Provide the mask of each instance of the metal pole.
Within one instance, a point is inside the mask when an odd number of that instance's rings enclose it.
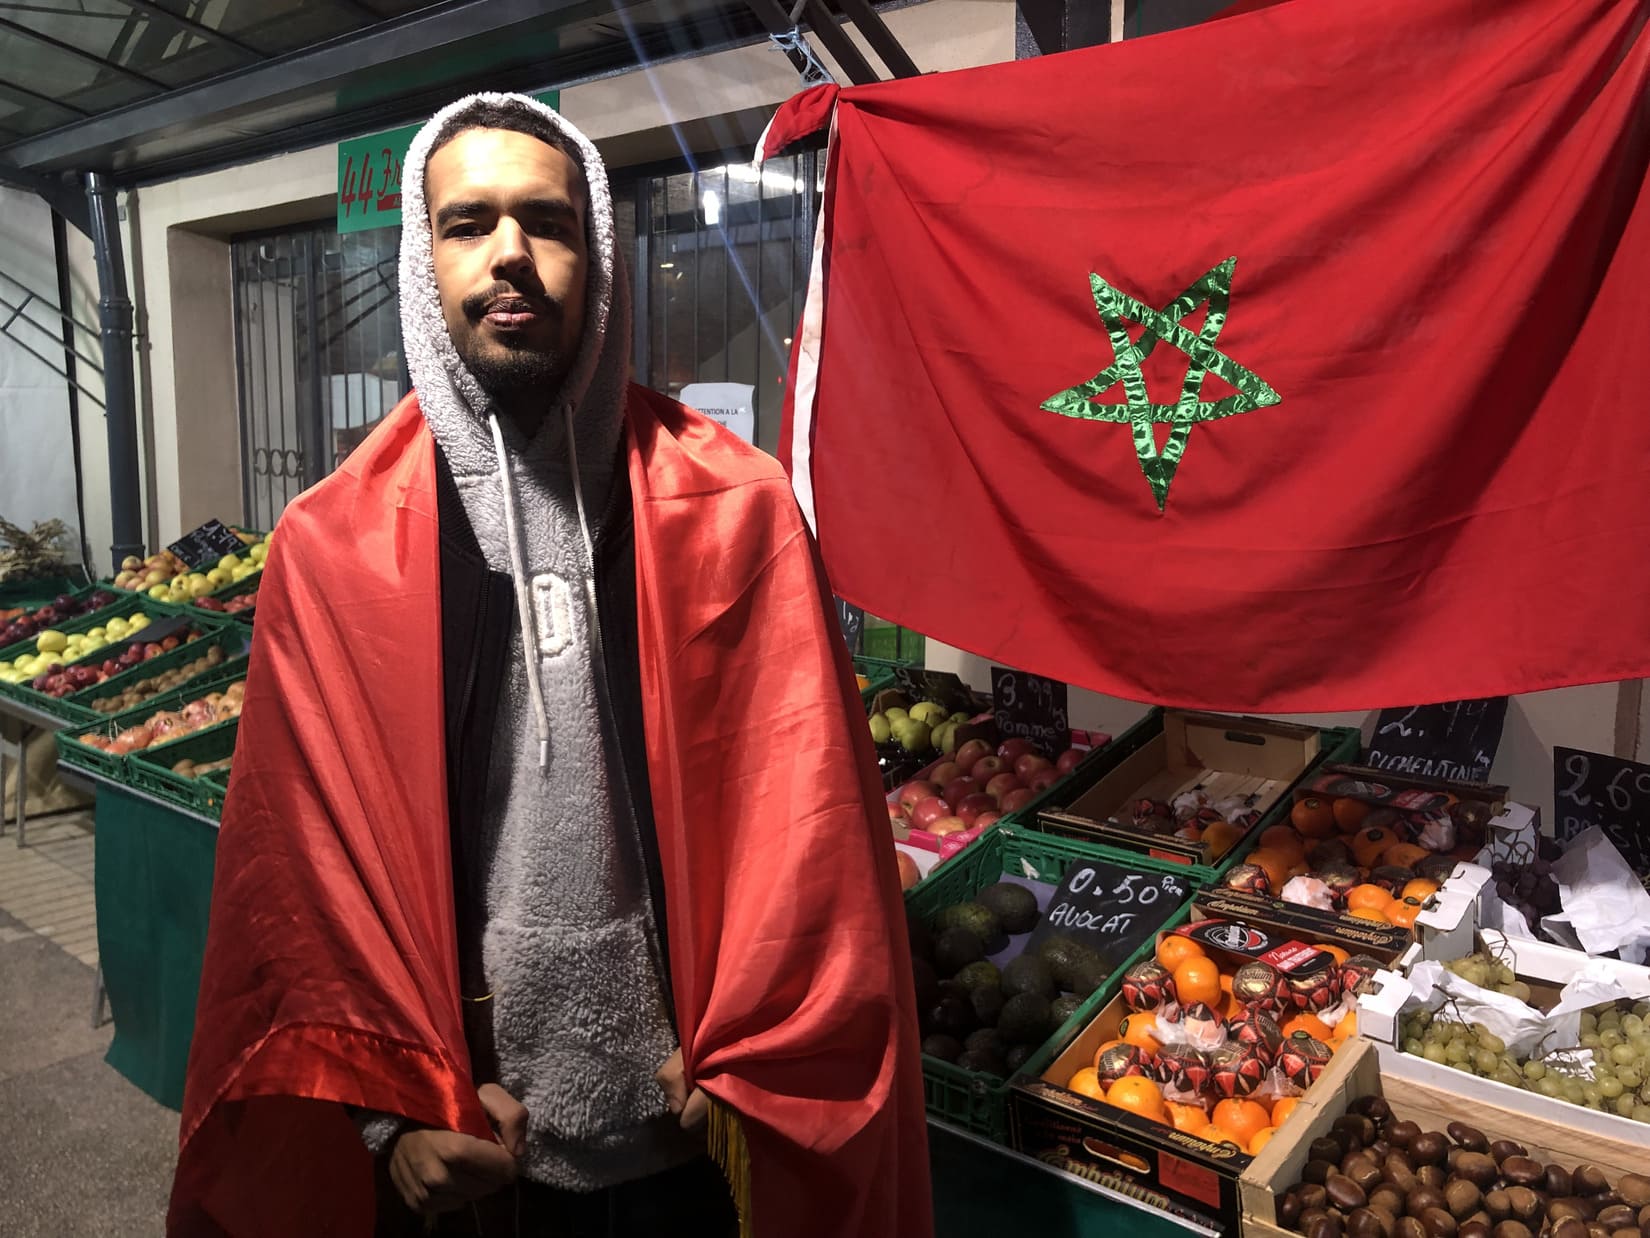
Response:
[[[117,212],[116,191],[104,173],[90,172],[86,177],[94,251],[99,282],[100,339],[102,343],[112,525],[112,566],[116,571],[124,558],[143,553],[142,513],[135,390],[132,353],[134,312],[128,295]]]
[[[85,515],[85,493],[82,460],[82,446],[79,421],[80,405],[77,384],[77,345],[72,305],[72,285],[67,247],[66,225],[63,216],[54,210],[51,217],[60,313],[60,325],[63,342],[76,497],[77,541],[80,563],[88,581],[97,578],[91,567]]]

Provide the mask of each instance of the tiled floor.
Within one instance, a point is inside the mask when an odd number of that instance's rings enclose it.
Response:
[[[98,959],[93,890],[94,837],[92,812],[88,810],[33,820],[27,824],[27,846],[18,847],[15,826],[0,837],[0,910],[33,932],[53,942],[87,966],[96,967]],[[0,929],[0,941],[11,940],[22,930],[15,927]]]

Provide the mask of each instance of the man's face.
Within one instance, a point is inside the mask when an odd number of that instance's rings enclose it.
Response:
[[[431,229],[434,274],[447,330],[457,353],[484,388],[503,404],[549,394],[574,362],[582,333],[588,258],[585,225],[587,202],[578,170],[570,157],[532,136],[508,130],[478,129],[463,131],[432,154],[426,168],[426,193]]]

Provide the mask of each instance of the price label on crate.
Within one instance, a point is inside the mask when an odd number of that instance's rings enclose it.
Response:
[[[835,609],[841,631],[850,655],[858,654],[861,634],[864,626],[865,611],[839,598],[834,598]]]
[[[1029,740],[1044,754],[1052,758],[1065,750],[1071,742],[1067,701],[1068,689],[1066,683],[1011,668],[993,666],[991,670],[994,714],[999,733],[1004,739],[1017,737]]]
[[[973,697],[959,676],[953,673],[914,668],[900,667],[895,670],[896,686],[913,701],[932,700],[944,707],[949,712],[971,712],[973,708]]]
[[[1566,841],[1596,824],[1641,878],[1650,877],[1650,766],[1617,757],[1557,746],[1554,750],[1554,785],[1555,831],[1559,841]]]
[[[234,532],[214,518],[169,545],[168,549],[193,570],[212,568],[227,554],[243,554],[247,547]]]
[[[1372,768],[1395,773],[1487,784],[1504,726],[1509,698],[1503,697],[1458,701],[1382,711],[1378,717],[1366,764]]]
[[[1178,910],[1192,894],[1190,880],[1177,874],[1129,871],[1126,867],[1098,861],[1080,861],[1074,863],[1048,904],[1043,920],[1034,930],[1026,951],[1035,950],[1047,937],[1066,936],[1096,951],[1111,970],[1117,969]]]

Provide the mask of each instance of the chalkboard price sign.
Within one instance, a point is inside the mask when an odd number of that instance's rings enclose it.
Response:
[[[864,626],[865,611],[839,598],[835,598],[835,608],[841,631],[851,656],[859,652],[860,637]]]
[[[1065,683],[1026,672],[993,665],[991,670],[994,713],[999,733],[1004,739],[1017,737],[1029,740],[1046,756],[1054,758],[1070,746],[1070,729],[1067,705],[1068,689]]]
[[[212,519],[167,547],[192,570],[214,567],[226,554],[242,554],[247,548],[238,536],[216,519]]]
[[[1369,767],[1391,772],[1483,784],[1487,783],[1504,726],[1509,701],[1505,696],[1385,710],[1380,713],[1366,763]]]
[[[1049,936],[1066,936],[1096,951],[1112,971],[1121,965],[1184,904],[1191,894],[1190,881],[1177,874],[1134,872],[1120,866],[1098,861],[1075,862],[1050,900],[1042,922],[1034,930],[1026,951],[1031,953]]]
[[[895,670],[896,684],[912,701],[933,700],[951,712],[969,712],[974,708],[972,695],[959,676],[953,673],[914,668],[900,667]]]
[[[1556,837],[1564,842],[1596,824],[1641,877],[1650,877],[1650,766],[1613,756],[1560,747],[1554,748],[1554,793]]]

